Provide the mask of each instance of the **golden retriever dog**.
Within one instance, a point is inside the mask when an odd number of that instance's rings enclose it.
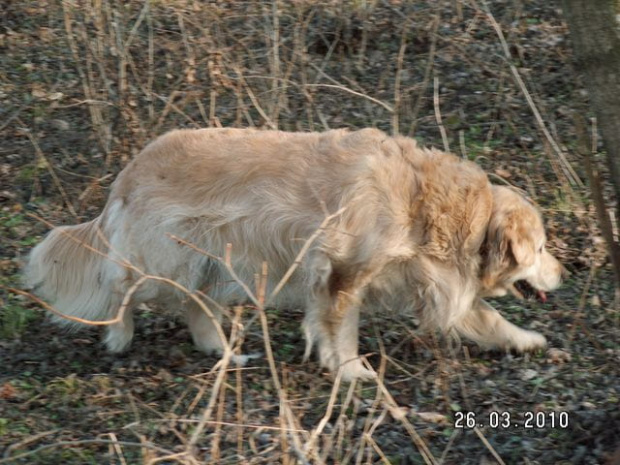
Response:
[[[376,129],[330,131],[323,133],[293,133],[244,129],[173,130],[152,142],[118,175],[101,216],[82,225],[57,227],[31,253],[25,274],[30,287],[63,314],[91,320],[113,319],[127,295],[131,295],[122,321],[108,327],[104,342],[112,353],[124,350],[132,340],[134,328],[132,309],[150,300],[185,313],[195,345],[203,351],[222,351],[223,345],[214,321],[194,301],[165,282],[147,279],[134,289],[140,273],[172,279],[191,291],[201,290],[223,306],[247,300],[243,290],[218,259],[231,249],[230,264],[243,282],[252,283],[266,261],[268,267],[267,296],[289,268],[310,236],[316,233],[328,215],[334,216],[306,252],[300,265],[272,305],[286,308],[305,307],[306,359],[316,345],[321,365],[333,371],[341,369],[344,379],[373,377],[358,357],[358,323],[361,307],[376,308],[372,302],[389,301],[396,310],[414,310],[425,327],[469,338],[484,347],[525,351],[546,346],[543,335],[513,325],[482,299],[506,294],[520,280],[542,293],[557,288],[561,282],[563,267],[545,248],[546,237],[540,214],[529,201],[509,188],[493,186],[478,165],[437,150],[420,148],[411,138],[389,136]],[[212,311],[218,320],[222,313],[213,305]],[[196,247],[212,254],[197,253]]]

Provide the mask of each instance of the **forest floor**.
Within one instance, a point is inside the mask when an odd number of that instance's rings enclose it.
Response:
[[[482,2],[398,0],[261,2],[132,1],[62,2],[5,2],[0,10],[0,464],[274,463],[617,464],[612,455],[620,445],[620,315],[614,293],[612,272],[590,200],[573,115],[590,116],[584,89],[572,66],[568,30],[554,1],[493,1],[489,13]],[[413,316],[368,314],[361,326],[361,351],[381,374],[380,381],[340,386],[314,362],[302,363],[301,311],[266,311],[275,370],[263,356],[244,368],[218,369],[217,359],[197,352],[183,323],[162,315],[155,307],[141,312],[131,350],[119,357],[105,353],[96,327],[68,334],[51,324],[38,304],[11,289],[20,287],[20,269],[29,250],[49,230],[45,223],[73,224],[99,215],[114,177],[151,138],[173,127],[268,126],[298,131],[372,127],[416,137],[423,144],[445,148],[479,163],[495,182],[522,187],[544,212],[550,247],[572,273],[570,279],[543,304],[502,297],[493,303],[510,321],[545,334],[553,351],[521,355],[483,351],[467,343],[455,348],[440,339],[417,332]],[[265,352],[266,337],[257,323],[246,328],[244,352]],[[460,428],[459,419],[475,416],[476,427]],[[255,311],[247,307],[241,317],[246,323]],[[510,415],[509,426],[491,424]],[[442,139],[438,115],[447,134]]]

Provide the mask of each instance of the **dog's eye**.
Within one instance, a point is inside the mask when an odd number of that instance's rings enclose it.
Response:
[[[544,244],[542,247],[541,245],[538,251],[538,253],[542,253],[544,248]]]

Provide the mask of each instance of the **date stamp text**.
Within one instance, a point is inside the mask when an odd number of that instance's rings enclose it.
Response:
[[[533,412],[527,411],[517,414],[506,411],[501,412],[491,411],[485,414],[477,414],[473,412],[460,411],[454,413],[454,428],[459,429],[490,428],[495,429],[543,429],[552,428],[565,429],[569,427],[569,416],[568,412],[563,411]]]

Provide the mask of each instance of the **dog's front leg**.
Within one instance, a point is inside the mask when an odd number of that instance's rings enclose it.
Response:
[[[474,341],[484,348],[514,349],[520,352],[546,347],[547,343],[545,337],[537,332],[523,329],[509,322],[496,310],[482,299],[476,299],[473,307],[456,327],[457,331],[462,335]]]
[[[342,370],[342,376],[345,381],[350,381],[356,378],[365,379],[370,379],[376,376],[375,372],[366,368],[359,357],[358,349],[359,343],[359,317],[363,288],[358,288],[349,292],[339,291],[327,313],[324,317],[327,329],[332,338],[332,346],[339,362],[337,369]]]
[[[341,369],[343,379],[349,381],[356,378],[367,379],[375,377],[377,373],[364,367],[358,355],[358,330],[360,306],[364,291],[370,278],[359,272],[350,277],[332,270],[331,263],[323,263],[318,274],[319,279],[315,280],[311,297],[308,302],[303,327],[307,342],[305,356],[307,360],[314,344],[318,344],[319,359],[322,366],[335,373]]]

